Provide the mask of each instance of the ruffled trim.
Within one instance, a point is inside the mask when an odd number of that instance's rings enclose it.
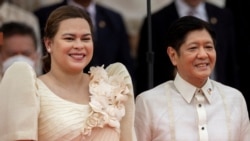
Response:
[[[90,135],[93,128],[96,127],[102,127],[107,126],[114,127],[117,132],[120,132],[120,121],[125,114],[125,108],[124,104],[126,100],[127,101],[129,93],[129,89],[126,83],[125,78],[118,75],[119,74],[110,76],[109,77],[107,72],[104,68],[104,66],[99,66],[97,67],[91,67],[90,70],[90,77],[89,90],[91,95],[90,98],[90,102],[89,104],[91,108],[91,111],[89,116],[86,121],[86,126],[83,131],[84,136],[85,135]]]

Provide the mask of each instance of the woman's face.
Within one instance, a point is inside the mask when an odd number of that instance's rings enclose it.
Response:
[[[170,54],[172,54],[171,60],[173,64],[177,67],[178,73],[187,81],[195,86],[200,87],[204,84],[212,72],[214,68],[216,60],[216,53],[213,40],[212,39],[209,33],[204,29],[202,30],[196,30],[189,33],[188,33],[184,43],[180,46],[179,56],[176,51],[170,48],[168,49]]]
[[[93,44],[92,35],[90,27],[88,23],[85,19],[81,18],[70,18],[72,19],[63,20],[59,25],[58,31],[53,39],[46,39],[45,41],[46,47],[51,56],[51,69],[58,69],[66,71],[75,73],[76,72],[82,72],[84,68],[88,65],[92,58],[93,54]]]

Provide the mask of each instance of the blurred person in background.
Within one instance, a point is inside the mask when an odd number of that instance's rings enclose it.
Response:
[[[41,61],[40,56],[37,51],[37,43],[36,36],[32,28],[29,26],[23,23],[14,22],[10,22],[2,25],[0,28],[3,34],[3,44],[0,50],[1,66],[2,76],[6,70],[15,62],[19,61],[23,61],[26,62],[32,66],[39,76],[41,72],[40,59]]]
[[[9,0],[0,0],[0,26],[5,23],[8,22],[20,22],[26,24],[31,27],[35,33],[37,42],[37,51],[40,56],[42,55],[42,44],[41,40],[39,23],[37,18],[33,13],[33,12],[27,10],[10,2]]]

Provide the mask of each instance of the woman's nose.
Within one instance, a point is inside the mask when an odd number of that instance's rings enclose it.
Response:
[[[84,43],[81,39],[77,39],[76,41],[75,39],[74,48],[79,49],[85,48],[84,47]]]

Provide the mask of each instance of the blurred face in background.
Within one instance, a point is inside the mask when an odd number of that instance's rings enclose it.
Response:
[[[32,38],[30,36],[26,35],[15,35],[5,39],[4,41],[4,45],[2,49],[2,56],[3,60],[5,60],[10,57],[17,55],[22,55],[28,57],[33,60],[37,59],[36,58],[36,48]]]
[[[34,41],[31,36],[27,35],[21,35],[17,34],[4,39],[3,41],[3,45],[0,54],[1,54],[2,66],[3,72],[12,64],[17,61],[24,61],[31,65],[33,67],[35,67],[35,62],[37,61],[38,57],[38,55],[36,51],[36,47]]]

